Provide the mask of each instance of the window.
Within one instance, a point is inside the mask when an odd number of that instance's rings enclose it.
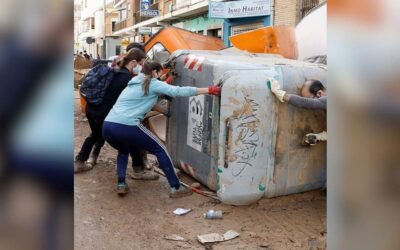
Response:
[[[112,21],[112,32],[115,32],[115,27],[116,21]]]
[[[116,47],[116,55],[120,55],[121,53],[121,47],[122,46],[118,45]]]
[[[147,57],[150,58],[150,59],[162,64],[166,62],[169,58],[170,54],[161,43],[156,43],[147,53]]]
[[[95,29],[95,20],[93,16],[91,19],[90,17],[90,19],[91,27],[90,25],[91,29]]]
[[[121,21],[127,19],[127,5],[125,4],[123,4],[119,10],[119,20]]]

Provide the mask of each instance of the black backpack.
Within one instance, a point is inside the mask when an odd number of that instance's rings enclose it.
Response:
[[[104,98],[107,89],[113,80],[115,71],[106,65],[100,64],[93,68],[87,73],[83,82],[80,88],[80,92],[86,101],[86,102],[90,104],[97,105],[101,104]]]

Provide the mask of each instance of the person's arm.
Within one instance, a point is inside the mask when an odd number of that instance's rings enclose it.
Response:
[[[152,83],[152,87],[155,93],[167,95],[172,97],[181,96],[192,96],[205,94],[218,95],[220,92],[220,87],[214,86],[207,88],[185,87],[172,86],[164,82],[159,81],[155,81]]]
[[[200,95],[209,94],[209,89],[207,88],[196,88],[196,95]]]
[[[292,105],[300,108],[315,109],[326,109],[326,99],[324,98],[307,98],[296,95],[286,93],[284,96],[284,100],[288,102],[288,103]]]
[[[316,98],[307,98],[292,94],[289,94],[285,91],[281,89],[279,82],[274,79],[269,79],[270,87],[272,93],[282,102],[287,102],[294,106],[302,108],[317,109],[326,109],[326,97]]]

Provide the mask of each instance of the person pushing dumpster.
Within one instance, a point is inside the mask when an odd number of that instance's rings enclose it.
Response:
[[[282,102],[287,102],[292,105],[300,108],[313,109],[319,109],[326,110],[327,104],[327,94],[326,89],[320,81],[316,80],[307,80],[304,84],[301,91],[301,96],[294,94],[289,94],[285,91],[281,89],[280,83],[276,79],[269,79],[271,92]],[[320,142],[327,140],[327,133],[328,132],[324,131],[320,133],[311,133],[304,135],[303,142],[308,145],[313,146]]]
[[[158,63],[152,62],[150,63],[144,63],[143,72],[131,80],[128,85],[122,92],[117,101],[105,119],[103,126],[103,137],[112,147],[118,150],[117,163],[117,172],[118,178],[117,191],[120,195],[128,193],[129,189],[125,179],[129,153],[134,149],[145,150],[156,156],[160,166],[166,176],[171,188],[169,197],[174,198],[184,196],[191,194],[191,190],[181,185],[175,173],[173,163],[165,147],[152,132],[142,125],[143,118],[150,111],[157,101],[158,96],[163,95],[167,95],[173,97],[181,96],[210,95],[220,95],[221,89],[219,86],[211,86],[207,88],[185,87],[172,86],[157,79],[161,76],[163,67]]]

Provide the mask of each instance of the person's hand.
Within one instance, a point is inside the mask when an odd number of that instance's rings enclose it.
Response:
[[[324,131],[320,133],[310,133],[305,135],[303,139],[303,144],[306,145],[314,146],[318,143],[322,141],[326,141],[327,139],[327,133],[328,132]]]
[[[221,93],[221,87],[217,86],[212,86],[208,87],[208,94],[213,95],[219,96]]]
[[[172,75],[168,77],[165,81],[166,83],[171,84],[173,84],[171,83],[175,80],[174,79]]]
[[[167,78],[168,80],[168,75],[167,74],[163,74],[160,78],[161,81],[166,81]]]
[[[286,93],[285,91],[281,90],[281,87],[278,81],[272,78],[271,77],[268,81],[270,85],[271,92],[282,102],[284,102],[284,96]]]

